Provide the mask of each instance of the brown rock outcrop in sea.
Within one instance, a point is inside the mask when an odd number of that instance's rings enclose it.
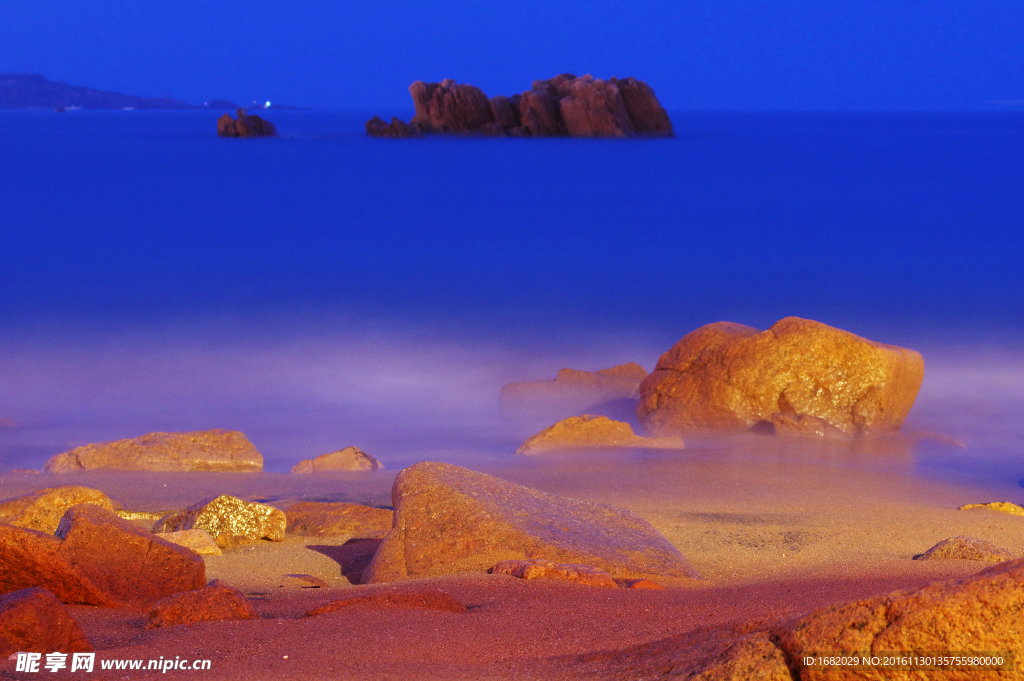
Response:
[[[1018,661],[1024,658],[1024,628],[1021,624],[1021,614],[1024,610],[1024,559],[997,564],[964,579],[934,583],[915,589],[896,592],[856,602],[822,608],[775,633],[777,643],[787,655],[799,679],[846,680],[883,678],[898,681],[923,678],[920,673],[908,670],[862,671],[820,671],[803,666],[801,656],[806,652],[1011,651]],[[979,671],[943,671],[942,679],[963,680],[979,678]]]
[[[315,458],[302,460],[289,471],[294,474],[300,474],[327,471],[365,471],[385,468],[380,461],[353,445],[337,451],[321,455]]]
[[[617,582],[605,571],[587,565],[564,563],[556,563],[540,560],[506,560],[499,563],[490,569],[490,574],[502,574],[528,580],[539,579],[554,579],[576,583],[582,585],[618,588]]]
[[[984,561],[989,562],[1002,562],[1014,558],[1010,552],[986,541],[971,537],[958,536],[940,541],[925,553],[914,556],[914,560],[952,559]]]
[[[223,555],[220,548],[206,530],[196,528],[191,529],[169,532],[159,534],[159,537],[164,540],[189,549],[200,555]]]
[[[326,537],[338,536],[369,537],[383,536],[392,528],[394,512],[390,510],[343,502],[299,502],[286,508],[287,526],[287,533],[303,536]]]
[[[287,520],[284,512],[269,505],[246,501],[229,495],[221,495],[198,502],[183,510],[167,515],[154,525],[153,532],[172,532],[191,529],[203,529],[214,539],[219,547],[227,548],[238,544],[240,538],[243,542],[264,539],[279,541],[284,539]]]
[[[55,532],[66,510],[72,506],[79,504],[93,504],[112,511],[114,507],[109,497],[101,491],[77,485],[64,485],[44,489],[22,496],[0,501],[0,521],[9,523],[16,526],[37,530],[51,534]]]
[[[157,628],[205,621],[258,619],[257,614],[242,592],[225,584],[220,580],[214,580],[204,587],[166,597],[153,604],[147,615],[144,626],[147,630]]]
[[[517,454],[532,455],[555,450],[582,448],[649,448],[662,449],[666,448],[681,449],[685,446],[682,438],[676,436],[653,438],[636,436],[629,424],[612,420],[603,416],[583,415],[564,419],[529,438],[516,450]]]
[[[648,374],[639,364],[631,363],[591,372],[565,368],[558,371],[555,379],[537,381],[508,383],[502,388],[499,398],[499,406],[504,416],[515,419],[548,417],[553,420],[576,415],[594,406],[619,400],[633,400],[639,398],[639,384]]]
[[[26,588],[0,596],[0,657],[5,658],[17,652],[61,653],[92,652],[93,647],[76,621],[62,603],[48,590],[41,588]]]
[[[813,416],[851,436],[870,435],[899,430],[912,406],[923,379],[924,363],[919,352],[871,341],[811,320],[789,317],[777,322],[767,332],[728,322],[711,323],[685,336],[660,358],[656,368],[640,385],[640,403],[636,413],[649,434],[669,434],[702,429],[748,429],[759,422],[771,421],[775,413]]]
[[[532,89],[511,97],[497,96],[489,99],[479,88],[448,79],[438,83],[415,82],[410,87],[416,113],[408,126],[395,117],[389,125],[377,117],[366,123],[367,135],[379,137],[410,137],[423,132],[507,136],[551,137],[555,136],[600,137],[672,136],[674,132],[667,114],[648,85],[634,78],[601,80],[585,75],[561,74],[551,79],[534,81]]]
[[[561,563],[581,563],[604,570],[616,578],[696,579],[700,577],[675,547],[643,518],[625,509],[552,495],[450,464],[423,462],[402,470],[391,488],[396,521],[363,574],[362,583],[387,582],[461,572],[484,572],[503,560],[541,559]]]
[[[85,445],[51,457],[45,465],[46,472],[57,473],[98,469],[168,471],[261,472],[263,467],[263,457],[241,432],[215,429],[214,430],[178,433],[151,433],[135,438]]]
[[[91,505],[79,505],[67,510],[55,535],[64,540],[60,550],[81,573],[118,603],[133,606],[144,606],[169,595],[194,589],[205,584],[205,565],[202,558],[193,551],[162,539],[116,516],[113,512]]]
[[[1020,516],[1024,516],[1024,508],[1016,504],[1008,502],[990,502],[986,503],[966,504],[957,509],[962,510],[979,509],[983,508]]]
[[[226,113],[217,120],[217,135],[223,137],[276,137],[278,134],[274,125],[270,122],[256,115],[247,115],[244,109],[239,108],[236,113],[237,119],[232,119],[230,115]]]

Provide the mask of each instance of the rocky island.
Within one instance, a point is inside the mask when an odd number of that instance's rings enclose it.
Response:
[[[633,78],[601,80],[588,75],[580,77],[567,73],[549,79],[533,81],[531,89],[517,95],[488,97],[477,87],[448,79],[438,83],[414,82],[409,89],[417,113],[408,124],[396,118],[387,124],[377,116],[366,123],[367,135],[375,137],[406,138],[429,133],[495,136],[554,137],[612,137],[621,138],[674,136],[674,131],[668,115],[647,83]]]

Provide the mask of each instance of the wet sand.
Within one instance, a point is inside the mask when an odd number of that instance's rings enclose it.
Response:
[[[262,619],[242,622],[211,622],[144,632],[140,613],[117,609],[71,607],[102,659],[181,657],[212,659],[210,671],[106,672],[107,678],[310,679],[661,679],[669,657],[702,654],[741,632],[807,613],[817,607],[976,572],[988,564],[966,561],[913,561],[912,556],[949,537],[968,534],[1024,556],[1024,518],[988,510],[956,511],[961,504],[1000,500],[1024,504],[1024,489],[1009,483],[985,488],[952,485],[917,478],[912,448],[856,452],[848,446],[810,446],[766,440],[747,440],[672,452],[600,452],[551,455],[535,459],[511,458],[508,466],[479,469],[547,492],[626,507],[644,516],[672,541],[705,578],[698,584],[661,591],[610,589],[473,574],[373,586],[350,586],[332,552],[348,538],[290,538],[280,543],[262,542],[206,558],[208,578],[218,577],[248,593]],[[2,474],[0,492],[4,498],[46,486],[73,482],[99,488],[136,510],[167,510],[222,492],[285,506],[297,500],[348,501],[386,506],[395,470],[371,473],[319,476],[200,474],[92,474],[69,476]],[[468,606],[465,614],[414,609],[359,606],[309,619],[303,615],[316,605],[343,596],[419,586],[439,587]],[[299,572],[321,577],[329,588],[303,589],[283,583],[282,574]],[[646,644],[625,668],[617,651]]]

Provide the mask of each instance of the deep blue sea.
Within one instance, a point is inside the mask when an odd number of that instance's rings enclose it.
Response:
[[[1024,496],[1024,113],[673,113],[677,138],[664,140],[474,139],[373,140],[361,134],[370,112],[269,111],[281,139],[219,140],[211,112],[1,111],[0,125],[0,468],[40,467],[47,457],[73,446],[161,430],[242,429],[265,455],[269,471],[287,471],[297,460],[355,444],[395,467],[423,459],[463,462],[507,460],[529,430],[499,418],[496,395],[506,381],[551,378],[561,366],[592,370],[631,360],[651,371],[660,353],[701,324],[728,319],[764,329],[786,315],[809,317],[879,341],[919,349],[928,363],[925,384],[906,428],[935,431],[964,440],[969,450],[923,449],[915,463],[917,474],[949,480],[1012,483]]]

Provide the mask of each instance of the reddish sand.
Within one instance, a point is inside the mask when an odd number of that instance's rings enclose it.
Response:
[[[1024,518],[987,510],[956,511],[964,503],[999,500],[1021,503],[1024,489],[959,487],[914,479],[912,455],[733,447],[727,450],[691,450],[677,455],[648,453],[557,456],[488,472],[550,492],[628,507],[647,518],[672,541],[706,578],[697,586],[659,590],[612,589],[475,574],[387,585],[349,586],[331,555],[347,538],[318,539],[290,537],[283,543],[262,542],[206,558],[208,578],[219,577],[250,595],[262,619],[236,622],[209,622],[144,632],[142,612],[77,606],[71,609],[98,652],[97,659],[210,658],[209,671],[96,671],[91,678],[320,679],[657,679],[668,669],[648,651],[658,649],[687,655],[741,632],[809,612],[819,606],[974,573],[986,565],[968,561],[915,561],[910,558],[951,535],[972,535],[1024,556]],[[188,474],[183,475],[75,476],[74,482],[98,487],[137,510],[177,508],[219,491],[286,505],[289,500],[308,499],[386,503],[392,472],[319,476]],[[466,614],[403,607],[353,606],[307,619],[305,612],[332,599],[422,586],[441,589],[467,606]],[[5,497],[71,479],[65,476],[0,475],[0,493]],[[308,573],[326,580],[328,588],[302,589],[281,579],[285,573]],[[665,645],[643,648],[626,671],[614,655],[600,654],[667,639]]]

